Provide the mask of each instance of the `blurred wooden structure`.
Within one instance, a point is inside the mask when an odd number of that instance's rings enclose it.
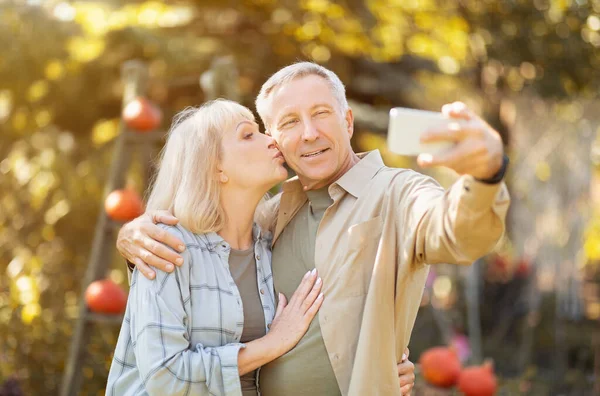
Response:
[[[87,355],[87,346],[93,325],[98,322],[106,322],[120,324],[122,320],[122,315],[106,315],[89,312],[85,300],[85,292],[89,284],[106,276],[106,272],[111,262],[115,236],[121,225],[111,220],[102,209],[97,220],[94,239],[85,277],[83,282],[79,306],[79,313],[74,332],[68,360],[64,374],[61,389],[60,396],[73,396],[78,395],[82,382],[82,371]],[[105,186],[103,198],[113,191],[124,187],[126,174],[131,162],[132,145],[143,145],[142,153],[151,153],[151,143],[161,138],[162,132],[154,132],[142,135],[128,129],[122,120],[120,126],[120,133],[116,139],[110,172]],[[137,96],[144,95],[146,86],[147,72],[146,64],[136,61],[129,61],[122,66],[122,77],[124,86],[123,107]],[[146,167],[150,164],[143,159],[143,163]]]
[[[508,226],[515,253],[535,258],[534,278],[527,296],[529,312],[519,359],[519,366],[523,371],[534,359],[534,334],[540,321],[540,307],[542,300],[551,294],[555,296],[555,308],[552,364],[556,390],[560,385],[569,367],[568,359],[571,346],[567,333],[573,326],[580,327],[586,320],[582,296],[583,256],[581,252],[584,231],[590,218],[590,186],[592,179],[592,168],[590,164],[590,149],[600,124],[597,101],[576,100],[551,102],[532,96],[522,95],[514,100],[516,115],[512,145],[513,157],[510,171],[512,176],[511,203]]]

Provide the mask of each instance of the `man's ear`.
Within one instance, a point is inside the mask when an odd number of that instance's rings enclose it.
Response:
[[[354,120],[353,113],[351,108],[348,108],[345,115],[346,128],[350,138],[352,138],[354,130]]]

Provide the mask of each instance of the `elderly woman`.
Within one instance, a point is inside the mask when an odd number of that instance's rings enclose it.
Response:
[[[263,198],[269,189],[287,177],[283,158],[271,136],[260,133],[251,111],[232,101],[217,100],[198,108],[187,109],[178,115],[170,131],[148,201],[148,210],[168,210],[180,219],[177,226],[161,225],[162,232],[170,233],[186,243],[182,265],[170,273],[158,271],[154,281],[141,276],[137,269],[133,272],[128,304],[108,378],[107,395],[257,395],[257,368],[281,356],[294,347],[305,333],[323,301],[322,286],[315,269],[308,272],[288,303],[282,294],[276,309],[271,269],[270,232],[254,220]]]

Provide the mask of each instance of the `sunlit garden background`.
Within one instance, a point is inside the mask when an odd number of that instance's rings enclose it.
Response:
[[[464,100],[502,133],[512,163],[507,180],[513,199],[506,238],[495,253],[468,268],[436,266],[430,275],[411,342],[411,360],[417,363],[422,352],[436,345],[454,344],[466,367],[492,358],[502,395],[600,395],[600,386],[600,76],[600,0],[360,0],[78,1],[4,0],[0,4],[0,395],[58,395],[81,302],[84,274],[89,263],[96,222],[104,208],[105,186],[119,133],[124,91],[121,70],[126,60],[143,60],[148,72],[146,97],[163,111],[162,132],[176,112],[221,94],[237,99],[251,108],[261,84],[279,68],[298,60],[313,60],[337,72],[345,84],[357,121],[353,145],[357,151],[380,149],[388,166],[417,167],[411,158],[395,156],[386,150],[387,113],[392,106],[437,110],[447,101]],[[112,322],[95,325],[82,371],[84,395],[102,395],[119,327]],[[123,177],[126,186],[142,194],[147,178],[142,166],[149,157],[134,150],[128,154],[136,160]],[[111,251],[106,276],[128,290],[125,264]],[[416,394],[448,394],[425,383],[419,376]],[[446,186],[456,177],[440,169],[433,174]]]

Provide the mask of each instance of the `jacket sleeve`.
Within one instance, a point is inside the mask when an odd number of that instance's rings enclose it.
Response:
[[[441,263],[470,264],[493,249],[505,232],[505,220],[510,201],[506,185],[502,182],[492,185],[483,183],[468,175],[461,177],[446,191],[434,179],[412,171],[402,186],[398,220],[399,234],[404,240],[402,246],[410,251],[403,252],[413,257],[414,262],[432,264]]]

